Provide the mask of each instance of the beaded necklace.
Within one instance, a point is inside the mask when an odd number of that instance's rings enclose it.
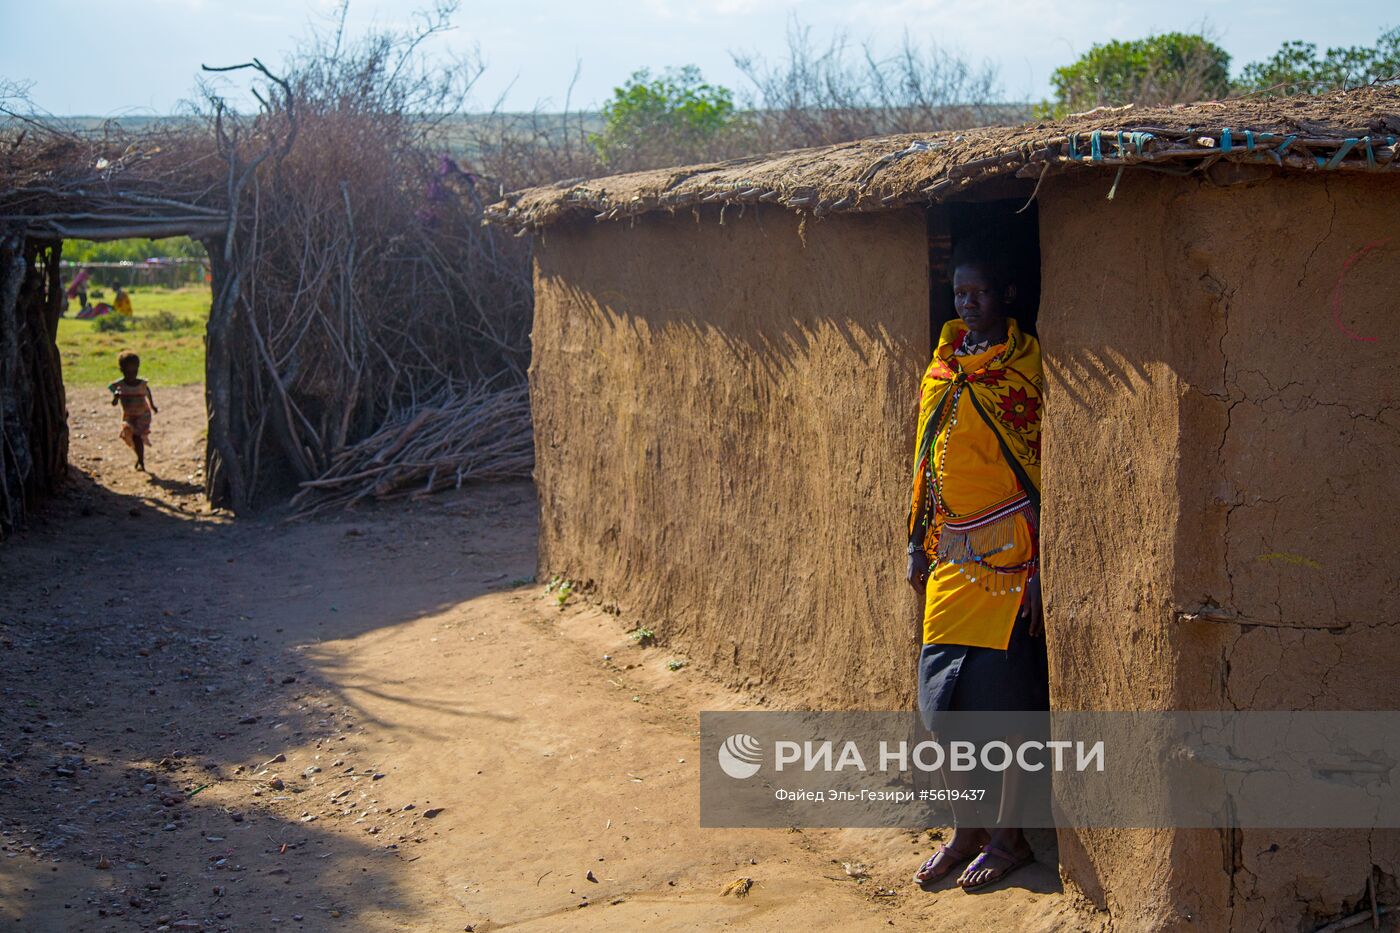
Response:
[[[965,340],[957,355],[969,356],[984,352],[990,348],[992,344],[991,337],[985,337],[974,343]]]
[[[943,425],[936,426],[937,433],[926,464],[926,485],[931,500],[930,505],[947,519],[956,519],[962,517],[948,506],[943,496],[944,480],[948,447],[958,420],[958,406],[968,378],[956,360],[949,360],[950,366],[958,371],[948,409],[948,418]],[[964,332],[962,341],[953,351],[953,356],[972,356],[990,349],[992,342],[990,337],[985,337],[975,343],[967,342],[970,332]],[[1008,331],[1005,349],[998,356],[998,360],[1009,356],[1014,350],[1014,341]],[[936,464],[937,434],[943,434],[942,460]]]
[[[943,494],[948,449],[954,429],[958,422],[958,407],[961,395],[966,383],[960,380],[955,386],[950,400],[949,415],[944,425],[938,426],[938,434],[943,434],[942,457],[937,458],[937,434],[930,457],[926,461],[926,486],[929,491],[931,507],[947,518],[956,518],[961,517],[946,504]]]
[[[945,422],[935,426],[935,442],[925,463],[927,498],[924,508],[944,517],[945,523],[966,517],[950,509],[943,495],[948,449],[954,429],[958,422],[958,407],[969,378],[955,360],[949,360],[950,367],[957,370]],[[1022,592],[1022,586],[1013,584],[1010,578],[1024,571],[1034,575],[1038,567],[1038,554],[1024,563],[1009,567],[997,567],[984,559],[1013,546],[1010,538],[980,555],[973,550],[966,535],[958,535],[961,554],[955,556],[940,542],[938,559],[952,562],[961,574],[986,590],[1002,595]],[[992,345],[988,338],[973,344],[962,343],[952,354],[969,356],[984,352]],[[1006,524],[1021,507],[1004,516],[998,530],[1003,536],[1011,530]],[[1007,346],[997,359],[1009,357],[1014,350],[1014,340],[1008,335]],[[940,434],[943,440],[941,459],[937,455],[937,439]]]

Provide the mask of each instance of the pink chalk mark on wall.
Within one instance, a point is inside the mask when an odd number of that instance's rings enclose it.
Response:
[[[1351,269],[1370,253],[1390,243],[1390,238],[1386,238],[1370,242],[1349,256],[1344,262],[1340,273],[1331,294],[1331,306],[1335,326],[1349,339],[1362,342],[1377,342],[1378,337],[1360,335],[1349,329],[1342,321],[1342,305],[1345,280]]]

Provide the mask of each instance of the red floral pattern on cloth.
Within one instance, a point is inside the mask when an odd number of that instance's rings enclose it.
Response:
[[[955,351],[965,343],[967,328],[960,320],[946,322],[933,356],[921,382],[910,512],[910,534],[915,534],[915,521],[930,490],[928,475],[932,442],[948,417],[942,402],[956,397],[955,393],[969,392],[977,410],[994,430],[1013,469],[1026,492],[1039,500],[1041,445],[1041,397],[1043,382],[1039,341],[1023,333],[1014,319],[1008,319],[1007,340],[979,369],[966,369],[970,360],[959,360]]]
[[[1023,388],[1009,388],[1006,394],[999,396],[997,406],[1000,419],[1017,431],[1022,431],[1039,421],[1039,413],[1040,399],[1029,395]]]

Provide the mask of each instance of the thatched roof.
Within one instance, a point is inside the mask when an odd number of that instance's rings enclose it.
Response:
[[[1283,98],[1255,97],[1151,108],[1104,108],[1059,121],[923,135],[898,135],[688,167],[653,170],[592,180],[576,179],[513,193],[487,211],[488,220],[525,231],[580,217],[612,220],[657,211],[708,205],[772,203],[819,215],[833,212],[878,210],[916,202],[933,203],[991,178],[1013,174],[1031,178],[1059,168],[1141,166],[1181,172],[1209,168],[1219,162],[1250,163],[1295,171],[1355,171],[1392,173],[1399,180],[1400,87],[1372,87],[1326,95]]]

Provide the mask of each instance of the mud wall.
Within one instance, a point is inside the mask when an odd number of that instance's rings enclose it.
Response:
[[[1400,446],[1395,314],[1400,287],[1400,238],[1386,227],[1400,209],[1400,186],[1367,176],[1289,176],[1229,187],[1141,172],[1128,174],[1109,203],[1102,174],[1048,180],[1041,194],[1043,291],[1040,324],[1048,377],[1044,528],[1053,703],[1064,709],[1395,709],[1400,656],[1393,530],[1400,521],[1400,479],[1388,460]],[[901,530],[913,396],[927,353],[924,229],[917,213],[837,218],[799,230],[794,216],[768,210],[720,224],[715,216],[553,229],[539,246],[533,383],[541,508],[541,570],[595,585],[601,595],[641,614],[663,639],[743,684],[775,685],[826,707],[899,707],[909,701],[915,607],[900,579]],[[1361,907],[1373,871],[1381,903],[1394,903],[1400,842],[1395,833],[1164,830],[1061,833],[1064,875],[1127,929],[1308,929]]]
[[[912,696],[917,605],[903,581],[903,518],[919,375],[929,353],[926,232],[921,211],[807,221],[777,208],[725,216],[647,217],[630,223],[551,228],[536,246],[536,305],[531,376],[540,504],[540,570],[595,586],[602,597],[639,611],[659,638],[744,685],[782,687],[830,707],[901,708]]]
[[[1222,188],[1197,180],[1133,173],[1124,178],[1112,203],[1103,197],[1111,180],[1095,174],[1048,183],[1042,193],[1043,292],[1040,325],[1048,372],[1044,534],[1053,702],[1069,709],[1395,709],[1400,662],[1395,547],[1400,516],[1400,477],[1392,461],[1400,445],[1400,368],[1396,367],[1400,242],[1392,223],[1400,208],[1400,184],[1374,177],[1310,174]],[[1061,832],[1061,868],[1071,881],[1131,929],[1174,929],[1193,921],[1211,929],[1306,929],[1361,907],[1374,865],[1380,902],[1395,902],[1400,838],[1395,832],[1196,831]]]

